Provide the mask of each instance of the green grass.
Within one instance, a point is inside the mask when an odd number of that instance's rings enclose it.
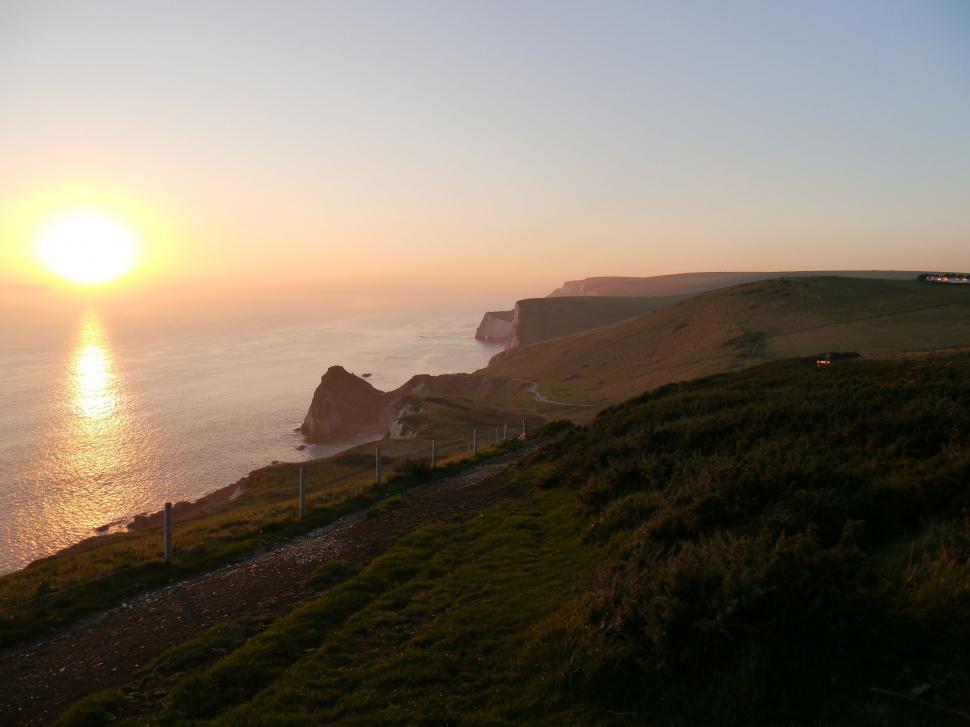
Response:
[[[9,646],[64,626],[89,613],[118,604],[125,599],[172,582],[248,556],[281,541],[328,524],[348,514],[370,508],[408,487],[428,481],[428,468],[414,467],[408,456],[416,442],[382,443],[389,451],[384,482],[378,487],[373,483],[372,451],[349,452],[306,465],[306,480],[308,487],[308,514],[302,522],[296,519],[296,488],[299,465],[282,464],[252,472],[245,496],[175,525],[175,560],[168,566],[161,561],[161,535],[159,527],[91,539],[0,579],[0,647]],[[464,446],[452,447],[444,452],[463,451],[441,459],[436,477],[458,472],[480,460],[521,446],[514,440],[497,447],[483,448],[477,459],[463,452]],[[361,456],[366,460],[366,469],[361,470]]]
[[[407,537],[354,578],[348,579],[274,624],[211,666],[206,664],[159,688],[157,680],[140,684],[137,691],[101,693],[76,706],[64,720],[65,724],[85,724],[122,715],[136,724],[160,710],[160,724],[213,719],[223,724],[312,723],[339,721],[364,724],[412,722],[510,723],[527,716],[543,720],[555,713],[582,715],[539,681],[523,689],[522,674],[528,672],[535,657],[528,638],[564,601],[588,587],[598,551],[582,543],[579,533],[579,511],[573,498],[566,492],[541,492],[495,509],[463,526],[430,525]],[[183,651],[204,653],[213,636]]]
[[[460,525],[431,524],[405,538],[357,575],[336,566],[328,590],[246,639],[221,631],[164,658],[186,667],[163,682],[94,696],[74,706],[69,723],[101,723],[118,717],[131,723],[256,725],[340,723],[579,724],[880,726],[965,724],[970,698],[970,353],[950,352],[877,361],[857,360],[818,370],[811,361],[790,360],[658,389],[609,410],[523,462],[512,475],[522,495]],[[231,652],[209,660],[209,643],[230,644]]]
[[[407,503],[407,499],[400,496],[395,496],[386,499],[377,505],[371,508],[367,512],[367,517],[372,518],[380,517],[388,512],[405,507]]]
[[[762,281],[696,295],[637,318],[537,343],[500,354],[479,374],[496,377],[519,377],[538,382],[542,393],[555,400],[593,404],[591,408],[567,413],[576,421],[588,422],[597,410],[664,384],[745,368],[770,360],[819,354],[828,351],[854,351],[868,355],[970,344],[970,289],[914,281],[821,277]]]

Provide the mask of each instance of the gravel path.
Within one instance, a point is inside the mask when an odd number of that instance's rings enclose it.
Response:
[[[290,610],[309,594],[306,581],[317,567],[328,560],[338,559],[361,564],[380,554],[401,537],[426,522],[463,520],[514,494],[506,483],[505,470],[528,450],[496,456],[460,474],[404,493],[408,504],[371,519],[360,512],[246,560],[149,593],[86,620],[52,638],[0,654],[0,725],[43,724],[51,721],[76,700],[92,692],[125,684],[136,670],[172,646],[185,641],[218,624],[245,615],[279,615]]]

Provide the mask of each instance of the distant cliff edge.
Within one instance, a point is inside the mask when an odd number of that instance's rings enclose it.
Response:
[[[515,310],[509,310],[507,311],[491,311],[484,314],[483,318],[476,331],[475,337],[478,340],[506,341],[512,333],[512,324]]]
[[[680,300],[684,296],[634,297],[579,297],[566,297],[523,299],[516,303],[514,310],[486,313],[476,333],[477,340],[504,341],[506,350],[610,324],[655,311]]]
[[[568,281],[544,298],[518,300],[513,311],[495,311],[486,313],[476,332],[476,339],[483,340],[504,341],[506,350],[623,321],[627,319],[651,313],[688,297],[716,289],[771,279],[829,277],[905,280],[916,279],[916,271],[849,271],[699,272],[643,277],[608,276]]]

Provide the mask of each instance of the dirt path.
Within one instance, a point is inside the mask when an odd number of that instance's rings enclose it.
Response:
[[[0,654],[0,725],[45,724],[55,719],[69,704],[94,691],[119,686],[130,680],[135,670],[172,646],[193,637],[217,624],[245,615],[286,613],[308,594],[307,579],[320,564],[335,558],[361,564],[382,553],[402,536],[428,521],[462,520],[513,494],[506,482],[505,470],[526,452],[519,451],[495,457],[463,473],[406,493],[407,505],[370,519],[360,512],[249,559],[139,597],[93,617],[52,638]]]
[[[529,384],[527,391],[534,396],[534,400],[538,403],[544,403],[552,405],[571,407],[590,407],[594,405],[587,403],[572,403],[550,400],[540,393],[538,389],[538,383],[529,381],[522,379],[522,380]]]

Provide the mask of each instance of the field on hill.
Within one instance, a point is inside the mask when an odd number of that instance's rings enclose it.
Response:
[[[682,300],[684,296],[668,296],[664,297],[565,297],[526,299],[516,302],[513,336],[509,343],[510,348],[529,344],[607,325],[655,311]]]
[[[517,498],[461,525],[427,525],[359,573],[343,568],[328,574],[320,595],[268,626],[219,628],[149,664],[129,687],[91,696],[66,715],[66,724],[213,722],[219,724],[378,723],[760,725],[964,725],[970,706],[970,438],[970,351],[873,361],[857,360],[818,370],[809,362],[790,360],[659,389],[601,413],[593,424],[538,452],[508,476]]]
[[[600,406],[614,403],[660,385],[747,367],[764,361],[793,356],[810,356],[829,351],[854,351],[866,355],[970,344],[970,289],[911,281],[827,277],[762,281],[700,294],[638,318],[498,354],[481,375],[518,377],[538,382],[542,394],[556,400]]]
[[[920,274],[915,271],[791,271],[759,272],[729,271],[725,272],[693,272],[643,277],[605,276],[568,281],[547,296],[551,298],[577,296],[603,297],[614,296],[657,296],[690,295],[756,281],[789,277],[800,278],[838,276],[842,277],[902,280],[913,280]]]

